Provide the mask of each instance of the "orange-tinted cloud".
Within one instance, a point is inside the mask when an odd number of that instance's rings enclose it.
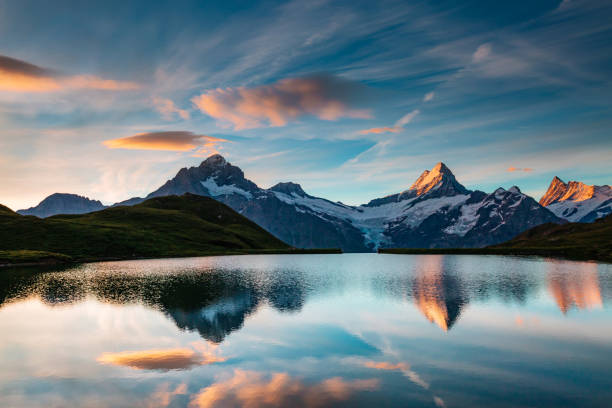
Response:
[[[405,370],[409,368],[409,366],[405,363],[395,363],[395,364],[387,362],[382,362],[368,361],[364,363],[364,366],[380,370],[389,370],[393,371],[398,370]]]
[[[131,82],[119,81],[106,79],[91,75],[78,75],[74,76],[62,75],[55,71],[40,67],[20,60],[5,56],[0,55],[0,91],[17,92],[48,92],[75,89],[118,90],[131,90],[139,88],[138,84]]]
[[[404,126],[411,122],[411,121],[421,112],[417,109],[408,113],[403,116],[397,121],[393,127],[380,127],[368,129],[363,130],[358,133],[362,134],[373,134],[392,133],[396,133],[402,131]]]
[[[403,362],[397,363],[367,361],[362,364],[366,367],[375,369],[380,370],[395,371],[399,371],[413,383],[421,387],[426,390],[430,390],[430,385],[419,376],[415,371],[411,370],[409,365]],[[446,406],[444,401],[440,396],[433,395],[433,400],[437,407],[444,408]]]
[[[429,389],[429,384],[420,377],[417,373],[410,369],[410,366],[407,364],[402,362],[393,364],[394,363],[384,362],[367,361],[362,364],[366,367],[375,369],[380,370],[395,371],[396,370],[401,372],[405,376],[412,382],[420,386],[425,389]]]
[[[128,367],[141,370],[182,370],[189,369],[195,366],[206,365],[225,361],[226,359],[216,354],[214,347],[208,346],[207,348],[199,350],[200,353],[188,348],[165,349],[134,351],[129,351],[114,353],[104,353],[97,358],[98,363]]]
[[[190,151],[199,148],[196,153],[200,153],[203,149],[211,154],[216,153],[218,145],[228,140],[211,136],[201,135],[186,131],[165,131],[163,132],[156,132],[142,133],[131,136],[115,139],[107,140],[102,143],[109,148],[114,149],[151,150],[180,151]]]
[[[363,134],[373,134],[392,133],[396,133],[402,130],[402,128],[396,127],[376,127],[378,128],[373,128],[362,130],[358,133]]]
[[[176,106],[172,100],[168,99],[161,98],[155,97],[153,99],[153,103],[156,109],[162,116],[166,120],[173,120],[175,114],[181,118],[186,120],[190,118],[190,114],[188,110],[181,109]]]
[[[313,76],[311,77],[284,79],[273,84],[251,88],[242,87],[210,90],[192,99],[193,104],[204,113],[218,120],[223,124],[233,126],[236,130],[268,126],[284,126],[290,121],[306,115],[312,115],[324,120],[335,120],[342,117],[363,118],[369,118],[371,114],[367,110],[351,108],[359,90],[357,84],[329,76]]]
[[[187,385],[184,383],[179,384],[174,390],[171,390],[169,383],[162,383],[157,387],[155,391],[150,398],[147,404],[147,408],[165,408],[169,406],[175,396],[179,395],[183,395],[187,394]]]
[[[533,168],[519,168],[512,166],[511,166],[506,170],[509,172],[532,172],[533,170]]]
[[[208,387],[202,389],[192,400],[190,406],[194,408],[204,408],[220,406],[227,407],[285,407],[292,406],[315,407],[328,406],[334,402],[345,401],[358,391],[371,391],[379,388],[379,381],[375,379],[356,380],[348,381],[338,377],[328,379],[318,383],[310,385],[285,373],[274,373],[268,378],[262,373],[237,369],[229,379],[215,383]]]

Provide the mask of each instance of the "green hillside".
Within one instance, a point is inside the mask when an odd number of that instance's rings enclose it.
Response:
[[[490,247],[496,249],[530,250],[573,258],[602,260],[612,262],[612,215],[607,216],[592,223],[570,223],[561,225],[555,224],[544,224],[531,229],[523,233],[511,240],[502,244]]]
[[[291,250],[289,246],[267,232],[256,224],[214,199],[190,194],[154,198],[134,206],[122,206],[82,215],[59,215],[43,219],[30,216],[22,216],[0,205],[0,257],[9,261],[12,253],[23,257],[36,251],[67,255],[76,260],[189,256],[222,254],[260,253]]]

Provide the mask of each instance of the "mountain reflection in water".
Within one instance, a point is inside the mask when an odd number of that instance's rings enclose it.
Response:
[[[612,267],[604,264],[509,257],[349,254],[343,255],[249,256],[196,258],[94,263],[60,269],[11,269],[0,274],[0,379],[0,406],[79,406],[74,401],[87,395],[91,406],[222,407],[427,406],[603,406],[612,396],[612,383],[606,374],[612,364],[612,317],[608,304],[612,296]]]
[[[230,333],[241,328],[246,318],[257,310],[260,304],[265,303],[282,312],[298,312],[309,295],[329,291],[330,276],[314,276],[299,270],[269,270],[217,269],[207,266],[158,272],[140,268],[136,272],[122,269],[120,263],[91,264],[67,270],[40,273],[28,269],[0,276],[0,305],[35,296],[50,305],[69,304],[82,301],[90,295],[103,302],[123,304],[142,303],[162,311],[182,330],[196,331],[206,340],[219,343]],[[455,264],[447,262],[450,257],[438,256],[422,256],[417,258],[414,270],[407,270],[404,275],[391,274],[381,287],[394,288],[380,294],[393,297],[397,287],[407,288],[407,296],[425,317],[445,331],[450,330],[459,318],[463,309],[473,300],[483,301],[493,296],[506,301],[525,302],[530,293],[535,293],[542,284],[529,274],[515,271],[508,275],[489,273],[460,274]],[[602,306],[602,297],[596,263],[562,262],[550,260],[546,277],[546,284],[559,309],[565,314],[575,305],[579,310]],[[386,276],[377,275],[372,277],[384,281]],[[351,279],[342,274],[341,279]]]

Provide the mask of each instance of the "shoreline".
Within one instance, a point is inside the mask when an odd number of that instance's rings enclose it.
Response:
[[[13,251],[0,251],[0,268],[39,266],[47,266],[64,265],[97,262],[137,260],[158,259],[185,258],[196,257],[219,256],[252,255],[281,255],[314,254],[339,254],[343,253],[339,248],[320,249],[307,249],[291,248],[289,249],[251,250],[209,252],[203,253],[181,254],[162,255],[139,257],[71,257],[65,254],[53,253],[42,251],[19,250]],[[10,262],[11,254],[16,260],[21,259],[24,261]]]
[[[512,256],[533,256],[547,258],[553,258],[565,260],[584,261],[593,261],[603,263],[612,263],[612,255],[608,256],[602,256],[595,251],[579,249],[562,249],[554,250],[543,248],[380,248],[377,253],[386,254],[409,255],[485,255]]]

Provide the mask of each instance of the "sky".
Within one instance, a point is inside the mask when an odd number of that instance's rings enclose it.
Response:
[[[421,172],[443,161],[466,187],[486,191],[516,185],[537,199],[545,191],[553,176],[599,185],[612,184],[612,0],[471,1],[234,1],[107,1],[103,2],[0,0],[0,203],[16,209],[32,206],[54,191],[84,195],[108,204],[152,192],[181,168],[197,165],[210,154],[219,153],[244,170],[246,176],[264,189],[282,181],[299,182],[307,193],[352,205],[408,189]]]

